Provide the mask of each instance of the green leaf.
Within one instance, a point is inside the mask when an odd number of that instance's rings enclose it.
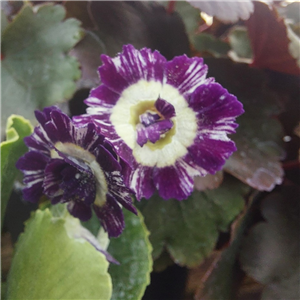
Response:
[[[113,286],[113,291],[112,300],[130,300],[128,299],[137,300],[142,299],[146,287],[150,282],[150,273],[152,270],[152,261],[151,254],[152,248],[148,238],[149,233],[143,221],[143,217],[139,212],[137,216],[126,210],[124,210],[125,222],[126,226],[124,231],[120,237],[116,239],[112,239],[109,246],[108,251],[114,258],[120,262],[120,265],[115,265],[111,264],[109,268],[109,272],[112,278]]]
[[[194,40],[193,42],[196,49],[197,50],[201,52],[208,52],[212,54],[216,57],[227,56],[227,54],[230,49],[230,47],[228,43],[224,42],[219,39],[215,38],[212,34],[203,33],[198,35],[194,36]]]
[[[19,171],[16,169],[15,165],[18,159],[28,150],[23,141],[24,137],[28,136],[33,132],[33,128],[30,122],[21,116],[13,115],[8,118],[7,123],[6,130],[7,140],[1,143],[1,216],[3,222],[5,211],[6,205],[12,190],[15,178],[16,178]]]
[[[236,26],[231,29],[231,30],[228,36],[229,42],[231,47],[236,54],[239,58],[246,58],[251,59],[253,55],[251,46],[247,31],[247,28],[242,26]]]
[[[107,271],[108,267],[108,263],[103,254],[95,250],[93,246],[82,239],[75,239],[69,236],[66,231],[64,218],[54,218],[48,209],[44,211],[37,210],[27,223],[25,228],[25,232],[21,235],[17,244],[10,271],[7,284],[7,299],[89,299],[110,300],[112,288],[111,279]]]
[[[1,11],[1,34],[2,34],[4,30],[5,30],[8,25],[9,24],[6,16],[3,11],[2,9]]]
[[[236,299],[236,295],[238,290],[238,286],[243,278],[243,275],[238,261],[238,257],[244,234],[253,223],[255,216],[256,209],[251,206],[240,220],[238,220],[238,224],[235,224],[236,232],[232,230],[231,235],[235,236],[229,247],[222,252],[217,262],[214,262],[214,266],[213,270],[205,282],[204,289],[200,289],[195,298],[197,300],[216,299],[221,300]],[[199,281],[199,287],[204,283]]]
[[[81,36],[79,25],[79,21],[72,19],[63,20],[65,16],[65,11],[62,6],[46,4],[41,6],[35,13],[30,5],[25,5],[23,8],[8,26],[2,35],[2,119],[6,119],[10,114],[15,113],[21,114],[30,119],[34,119],[34,110],[38,108],[42,108],[71,97],[76,88],[74,80],[78,79],[80,76],[79,64],[75,58],[67,55],[68,51],[77,43]]]
[[[153,197],[149,200],[144,200],[138,205],[145,218],[146,227],[150,230],[150,241],[154,249],[153,254],[154,259],[158,258],[165,248],[168,251],[176,263],[190,267],[198,266],[204,258],[214,249],[220,231],[227,231],[230,224],[243,208],[244,204],[243,196],[247,189],[246,186],[233,178],[226,178],[220,187],[214,190],[202,192],[194,191],[191,197],[184,201],[172,200],[165,201],[156,196]]]
[[[277,299],[300,299],[300,281],[299,277],[300,267],[299,263],[300,259],[300,245],[299,241],[300,229],[299,223],[300,205],[299,199],[300,189],[297,185],[283,187],[267,196],[262,202],[261,207],[261,211],[264,221],[260,222],[251,229],[243,241],[240,254],[240,260],[242,268],[246,273],[257,281],[266,285],[262,295],[262,300]]]
[[[275,185],[282,183],[283,172],[280,160],[283,158],[283,129],[279,121],[274,116],[279,114],[278,96],[267,87],[267,79],[263,71],[251,68],[247,64],[235,63],[230,60],[226,59],[205,58],[205,63],[209,66],[208,76],[213,77],[224,87],[231,93],[235,95],[244,106],[245,113],[241,116],[237,118],[238,127],[235,134],[229,136],[236,144],[238,150],[228,159],[225,165],[224,170],[228,172],[253,188],[264,191],[269,191],[273,189]]]
[[[189,36],[192,37],[197,29],[198,29],[201,19],[200,13],[198,9],[194,8],[191,4],[185,1],[175,1],[175,10],[180,16],[185,26],[186,31]],[[169,1],[160,1],[160,4],[166,7],[169,5]]]

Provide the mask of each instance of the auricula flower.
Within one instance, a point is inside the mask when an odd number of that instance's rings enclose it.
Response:
[[[187,198],[193,190],[194,176],[199,175],[204,176],[209,173],[213,174],[222,168],[226,160],[236,149],[235,144],[226,135],[230,133],[234,133],[237,126],[234,119],[243,113],[242,104],[232,95],[212,78],[206,78],[207,67],[199,57],[189,58],[185,55],[176,57],[169,62],[158,52],[145,48],[139,51],[130,45],[125,45],[122,52],[113,59],[103,54],[101,57],[103,64],[99,69],[102,85],[92,90],[89,97],[85,102],[89,107],[86,114],[75,118],[75,122],[80,124],[92,120],[100,131],[114,146],[118,155],[124,159],[133,169],[126,172],[126,181],[135,192],[138,199],[149,198],[157,189],[160,196],[165,199],[174,198],[181,200]]]
[[[131,190],[124,185],[120,164],[111,146],[102,135],[97,132],[94,124],[89,123],[79,127],[75,126],[70,118],[55,107],[48,107],[41,111],[34,112],[40,124],[35,129],[32,135],[23,140],[29,148],[29,152],[19,159],[16,166],[24,173],[24,185],[23,194],[24,200],[37,203],[44,193],[51,200],[52,204],[67,203],[67,207],[70,213],[85,222],[91,218],[93,209],[109,236],[118,236],[124,228],[124,220],[121,205],[136,214],[136,210],[132,203]]]

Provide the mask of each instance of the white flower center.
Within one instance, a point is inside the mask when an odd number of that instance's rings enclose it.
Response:
[[[60,151],[73,157],[77,159],[83,160],[89,166],[97,180],[96,191],[96,196],[94,204],[98,206],[104,205],[106,201],[106,195],[108,191],[108,187],[104,172],[101,167],[96,160],[95,156],[88,151],[77,145],[70,143],[65,143],[57,142],[54,146]],[[51,158],[62,159],[57,152],[53,149],[51,152]],[[78,177],[78,174],[74,175]]]
[[[152,166],[163,167],[173,165],[178,158],[182,157],[188,152],[187,148],[192,145],[197,133],[197,121],[195,113],[192,109],[188,107],[188,103],[175,87],[155,81],[140,80],[123,91],[118,101],[112,110],[110,120],[114,127],[117,133],[132,150],[135,158],[138,163],[147,166]],[[171,119],[174,124],[172,129],[168,133],[165,141],[159,140],[155,144],[148,143],[141,147],[137,144],[136,139],[137,138],[135,125],[133,120],[138,119],[140,114],[144,113],[148,106],[153,105],[158,98],[163,99],[174,106],[176,116]],[[145,105],[145,110],[143,108]]]

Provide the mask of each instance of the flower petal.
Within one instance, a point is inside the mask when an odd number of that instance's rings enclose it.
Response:
[[[134,213],[137,214],[136,208],[133,206],[133,202],[131,197],[133,193],[133,191],[127,187],[124,183],[122,174],[118,171],[114,171],[113,173],[107,174],[106,175],[109,186],[109,192],[113,198],[125,207],[125,208]]]
[[[37,203],[43,194],[43,186],[42,188],[44,177],[44,170],[49,160],[48,157],[38,152],[30,151],[20,158],[16,164],[16,167],[24,173],[24,184],[27,186],[23,190],[23,194],[24,200],[32,202]]]
[[[50,150],[50,139],[49,141],[47,134],[45,137],[45,133],[43,129],[39,126],[35,128],[33,134],[30,136],[24,138],[24,141],[27,147],[31,150],[40,152],[47,156],[50,156],[49,152]]]
[[[98,162],[98,163],[105,172],[114,172],[118,171],[119,172],[121,171],[121,167],[119,163],[111,153],[105,148],[100,145],[98,145],[97,150],[97,154],[96,158]]]
[[[200,130],[218,130],[219,132],[230,133],[234,133],[237,126],[235,122],[235,118],[240,115],[244,112],[242,104],[238,101],[236,97],[232,95],[218,83],[209,83],[209,84],[198,87],[191,97],[189,102],[189,106],[195,111],[197,112],[198,122]]]
[[[154,143],[160,139],[161,135],[165,133],[173,127],[173,122],[170,120],[165,119],[165,120],[160,121],[151,125],[147,127],[145,127],[141,125],[136,126],[137,134],[137,142],[141,147],[145,144],[146,144],[148,140],[152,143]]]
[[[68,203],[67,208],[70,213],[70,214],[84,222],[84,221],[88,221],[92,216],[92,211],[91,206],[85,204],[85,203],[78,201],[79,202],[72,201]]]
[[[123,48],[123,52],[113,59],[105,55],[101,55],[101,57],[103,64],[99,69],[101,80],[108,88],[117,93],[121,94],[123,90],[132,84],[137,82],[142,79],[149,81],[153,80],[162,82],[166,60],[159,52],[155,51],[153,52],[149,49],[145,48],[139,51],[131,45],[125,45]]]
[[[69,143],[73,142],[74,138],[74,126],[72,123],[70,118],[66,115],[57,110],[53,110],[51,113],[51,118],[52,120],[46,123],[44,127],[48,135],[53,143],[55,143],[59,141],[63,143]]]
[[[143,165],[138,165],[131,173],[129,179],[130,177],[130,188],[135,191],[136,197],[139,202],[143,197],[147,199],[149,199],[153,194],[155,190],[155,188],[152,177],[153,169],[152,167],[142,166]]]
[[[175,116],[175,109],[173,105],[168,102],[164,100],[159,98],[155,103],[155,106],[156,108],[159,112],[165,119],[169,119]]]
[[[113,105],[115,105],[118,100],[120,96],[118,93],[116,93],[104,85],[100,85],[99,87],[94,88],[91,92],[89,96],[84,102],[86,104],[91,107],[101,105],[102,107],[109,108],[113,107]]]
[[[62,177],[61,173],[62,171],[67,165],[64,160],[58,159],[52,159],[45,169],[45,176],[43,184],[44,192],[49,198],[60,196],[64,193],[63,192],[60,187],[59,184],[61,183]]]
[[[107,195],[106,203],[102,206],[100,207],[96,205],[93,205],[94,210],[97,216],[100,220],[101,224],[108,233],[109,237],[118,237],[122,232],[125,226],[123,213],[121,208],[119,204],[109,195]]]
[[[153,179],[155,186],[159,193],[162,198],[166,200],[173,198],[180,200],[186,199],[190,195],[193,190],[194,182],[193,178],[189,175],[187,171],[182,165],[177,162],[175,166],[171,166],[163,168],[155,168],[153,172]]]
[[[178,89],[181,94],[186,96],[190,94],[199,86],[205,82],[208,68],[203,62],[203,59],[198,57],[189,58],[185,55],[176,57],[171,61],[167,62],[166,67],[165,75],[166,79],[166,83],[171,85]]]
[[[188,148],[189,156],[192,157],[192,161],[197,165],[205,170],[209,173],[214,174],[222,168],[228,158],[236,149],[234,142],[230,141],[229,139],[226,141],[213,139],[208,136],[201,135],[201,136],[197,138],[195,144]],[[187,160],[187,156],[182,159]]]

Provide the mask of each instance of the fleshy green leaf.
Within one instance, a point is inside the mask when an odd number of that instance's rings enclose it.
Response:
[[[79,21],[72,19],[63,20],[65,16],[65,11],[63,6],[47,4],[42,6],[35,13],[30,5],[25,5],[23,8],[7,27],[2,36],[2,53],[3,57],[2,64],[2,120],[7,118],[10,114],[15,113],[21,114],[30,119],[34,119],[33,114],[34,110],[38,108],[42,108],[71,97],[76,87],[74,80],[78,79],[80,75],[79,65],[75,58],[66,54],[77,43],[81,36],[79,25]]]
[[[66,231],[64,218],[54,218],[48,209],[44,211],[38,210],[27,223],[25,228],[25,232],[21,235],[17,244],[8,279],[7,294],[7,299],[89,299],[110,300],[112,288],[111,279],[107,271],[108,267],[108,263],[103,254],[95,250],[93,246],[82,239],[76,239],[69,237]]]
[[[158,258],[165,248],[168,251],[176,263],[190,267],[197,266],[214,248],[220,231],[227,231],[229,225],[241,210],[244,205],[243,195],[247,189],[245,185],[231,177],[225,179],[221,186],[217,189],[209,191],[201,192],[194,191],[191,197],[186,200],[180,201],[171,199],[167,201],[160,199],[157,195],[148,200],[142,200],[139,206],[145,218],[145,222],[150,232],[150,241],[154,247],[153,256],[154,259]]]
[[[264,221],[259,223],[252,228],[242,244],[240,256],[240,260],[242,268],[247,274],[259,282],[266,285],[262,295],[262,300],[277,299],[300,299],[300,293],[299,287],[300,283],[299,276],[300,267],[299,263],[300,259],[300,248],[299,237],[300,233],[299,218],[300,211],[299,198],[300,190],[298,186],[288,186],[268,195],[263,201],[261,207],[261,211]]]
[[[242,102],[244,106],[245,113],[236,119],[239,126],[235,134],[229,136],[235,142],[238,150],[229,158],[225,165],[224,170],[228,172],[250,186],[259,190],[272,190],[276,184],[282,183],[283,172],[280,160],[282,159],[284,153],[282,148],[283,140],[283,130],[281,124],[274,116],[279,113],[278,99],[276,94],[269,89],[266,84],[266,77],[262,71],[251,68],[246,64],[238,64],[226,59],[220,59],[206,58],[205,61],[209,68],[208,76],[215,77],[216,81],[237,97]]]
[[[143,217],[140,213],[136,216],[130,212],[124,210],[125,222],[126,226],[124,231],[120,237],[116,239],[112,239],[109,246],[108,251],[114,258],[120,262],[120,265],[115,265],[111,264],[109,268],[109,272],[112,278],[113,286],[113,291],[112,300],[130,300],[128,299],[137,300],[142,299],[146,287],[150,281],[150,273],[152,270],[152,261],[151,254],[152,248],[148,238],[149,233],[144,223]]]
[[[13,187],[14,181],[19,171],[16,169],[15,165],[18,159],[28,150],[23,141],[24,137],[29,136],[32,132],[33,128],[29,121],[23,118],[22,116],[13,115],[8,118],[7,123],[6,130],[7,140],[1,143],[1,211],[2,221],[4,216],[5,212],[6,205]]]
[[[205,33],[201,33],[201,34],[194,36],[194,40],[193,42],[196,49],[197,50],[201,52],[208,52],[212,54],[216,57],[227,56],[227,54],[230,49],[230,47],[228,43],[224,42],[221,40],[214,37],[213,35]]]

